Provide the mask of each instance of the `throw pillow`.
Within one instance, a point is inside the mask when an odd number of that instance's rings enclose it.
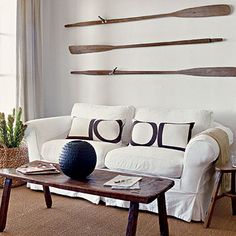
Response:
[[[188,143],[191,138],[191,135],[194,124],[194,122],[189,122],[191,123],[160,123],[159,125],[158,142],[158,146],[161,147],[178,150],[183,151],[185,151],[185,149]]]
[[[96,119],[92,119],[80,118],[77,117],[73,118],[71,129],[67,138],[72,139],[94,140],[106,142],[117,143],[121,142],[121,139],[124,123],[122,120],[110,120]]]
[[[107,120],[99,119],[94,121],[93,126],[94,140],[97,140],[106,142],[117,143],[121,142],[121,139],[123,127],[124,125],[122,120]]]
[[[95,120],[96,119],[92,119],[80,118],[74,117],[72,121],[72,123],[70,131],[67,137],[69,139],[80,139],[89,140],[93,140],[93,124]]]
[[[153,146],[155,143],[157,137],[158,127],[157,129],[157,124],[153,122],[147,122],[134,120],[133,122],[132,131],[132,135],[130,144],[133,146]]]

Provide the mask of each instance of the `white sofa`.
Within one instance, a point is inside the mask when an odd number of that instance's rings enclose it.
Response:
[[[40,119],[28,121],[25,137],[28,145],[30,162],[37,159],[58,162],[61,150],[64,144],[71,141],[73,139],[66,139],[71,129],[73,118],[89,119],[122,120],[124,125],[120,143],[113,143],[96,140],[86,140],[95,148],[97,156],[97,163],[96,168],[108,168],[113,170],[138,173],[159,176],[172,179],[175,183],[174,187],[166,193],[167,214],[181,219],[187,221],[193,220],[198,221],[204,220],[205,214],[210,198],[214,177],[214,164],[219,154],[219,147],[216,141],[208,135],[200,133],[214,127],[218,127],[224,130],[228,135],[230,144],[233,144],[233,135],[229,128],[214,122],[212,112],[204,110],[179,110],[175,109],[167,110],[163,109],[141,108],[135,108],[131,106],[105,106],[80,103],[75,103],[70,116],[57,117]],[[187,123],[194,122],[191,139],[186,145],[185,150],[179,150],[159,147],[155,140],[155,145],[149,146],[138,146],[128,145],[131,140],[131,134],[136,136],[132,138],[136,140],[141,139],[145,144],[145,136],[150,130],[142,132],[143,127],[137,130],[136,134],[132,133],[132,125],[133,119],[146,122],[153,122],[160,128],[159,124],[163,122],[176,123]],[[125,207],[129,207],[129,203],[124,201],[68,191],[51,188],[52,192],[69,196],[77,197],[81,197],[98,204],[100,200],[104,201],[106,205]],[[154,212],[158,212],[156,200],[148,205],[141,204],[140,209]],[[28,184],[30,188],[36,190],[42,190],[41,186],[33,184]]]

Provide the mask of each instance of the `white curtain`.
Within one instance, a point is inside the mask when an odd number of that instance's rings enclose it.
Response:
[[[17,93],[16,100],[17,106],[21,106],[23,108],[24,118],[25,120],[29,120],[41,117],[42,115],[42,54],[41,27],[40,0],[17,0],[17,35],[16,33],[17,66],[16,87]]]

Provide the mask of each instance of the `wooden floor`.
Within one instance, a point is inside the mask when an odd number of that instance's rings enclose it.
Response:
[[[23,186],[12,190],[6,227],[6,231],[0,234],[6,236],[14,235],[25,236],[116,236],[125,235],[128,214],[127,210],[112,207],[108,207],[101,205],[96,205],[84,200],[76,199],[52,194],[53,202],[53,209],[47,209],[45,205],[43,193],[27,189]],[[186,235],[201,236],[236,236],[236,216],[231,216],[230,202],[228,198],[224,198],[217,201],[210,228],[204,229],[202,223],[193,222],[189,223],[170,217],[168,218],[170,234],[172,236],[182,236]],[[159,235],[158,214],[142,212],[139,215],[137,233],[138,236],[153,236]]]

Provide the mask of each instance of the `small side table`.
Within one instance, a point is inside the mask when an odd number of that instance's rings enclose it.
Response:
[[[235,182],[236,168],[234,167],[232,167],[232,163],[230,162],[229,162],[223,166],[219,167],[216,167],[217,176],[216,179],[213,190],[210,203],[208,209],[208,210],[204,223],[204,227],[207,228],[211,225],[210,224],[212,216],[216,201],[220,198],[226,196],[231,198],[232,210],[232,214],[235,215],[236,215],[236,199]],[[231,190],[228,192],[226,192],[219,196],[218,195],[219,188],[222,181],[223,174],[225,174],[226,173],[230,173],[231,175]]]

